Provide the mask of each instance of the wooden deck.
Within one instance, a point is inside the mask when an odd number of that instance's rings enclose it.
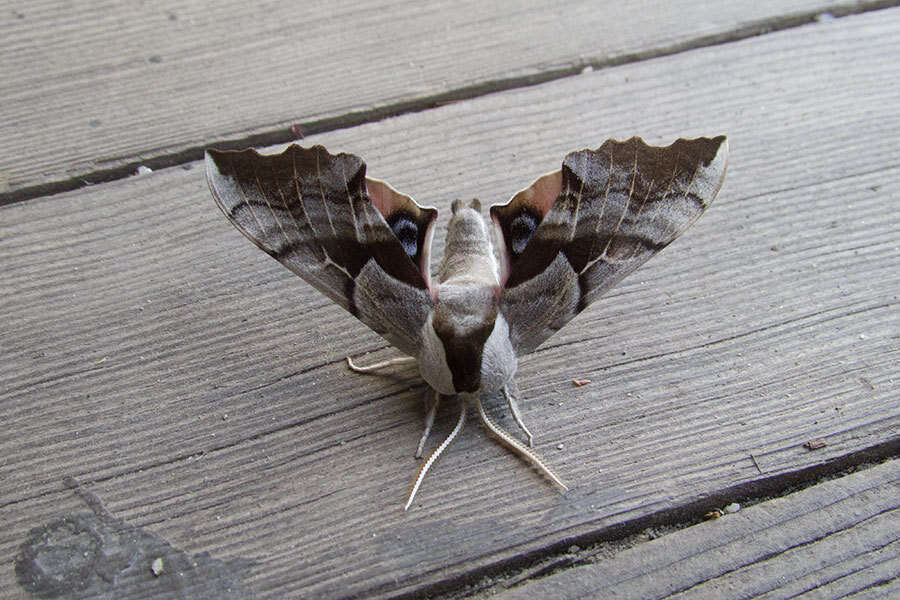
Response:
[[[900,76],[900,2],[763,1],[720,4],[683,0],[627,9],[614,2],[455,3],[442,6],[407,0],[301,4],[228,2],[89,3],[91,8],[40,0],[0,12],[0,559],[0,597],[116,598],[674,598],[897,597],[900,591]],[[421,429],[423,384],[412,368],[377,378],[348,372],[345,355],[372,361],[397,355],[384,341],[243,239],[215,209],[199,161],[203,148],[257,146],[271,153],[294,139],[363,156],[371,174],[441,211],[442,228],[454,197],[500,202],[558,164],[566,152],[637,134],[654,143],[717,133],[729,135],[731,158],[724,188],[709,212],[678,241],[585,312],[518,366],[524,418],[536,435],[536,448],[572,488],[563,496],[476,427],[469,427],[430,474],[410,511],[401,508],[419,462],[412,457]],[[445,401],[434,436],[447,434],[456,407]],[[705,523],[702,515],[735,503],[743,510]]]

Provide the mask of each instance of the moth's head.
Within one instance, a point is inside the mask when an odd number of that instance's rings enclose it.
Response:
[[[455,199],[451,204],[451,209],[452,215],[464,214],[463,209],[470,208],[480,215],[481,211],[481,204],[478,198],[474,198],[467,203],[460,199]]]
[[[429,385],[443,394],[490,392],[500,389],[514,376],[517,364],[515,353],[510,342],[508,325],[499,310],[498,297],[493,288],[482,286],[445,286],[440,286],[434,310],[423,327],[423,347],[418,361],[421,374]]]

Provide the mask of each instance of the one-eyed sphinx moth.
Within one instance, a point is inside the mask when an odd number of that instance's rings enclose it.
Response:
[[[332,155],[319,145],[308,149],[293,145],[279,155],[259,155],[255,150],[206,152],[206,176],[217,205],[236,228],[258,246],[375,331],[407,356],[364,368],[347,361],[352,369],[364,372],[402,362],[415,362],[428,387],[426,425],[415,456],[421,456],[442,395],[460,398],[460,415],[451,433],[422,464],[405,506],[408,510],[426,473],[463,428],[469,403],[475,406],[485,429],[565,491],[565,485],[531,448],[533,437],[522,422],[514,380],[518,356],[529,353],[620,280],[674,240],[705,211],[721,187],[726,168],[728,146],[724,136],[677,141],[666,147],[652,147],[636,137],[626,141],[607,140],[598,150],[583,150],[567,154],[560,170],[542,176],[507,202],[490,207],[490,224],[483,218],[479,201],[453,201],[445,251],[434,282],[430,269],[430,249],[437,210],[421,206],[383,181],[367,178],[365,162],[351,154]],[[516,422],[528,438],[527,445],[497,426],[487,415],[480,400],[483,394],[502,391]]]

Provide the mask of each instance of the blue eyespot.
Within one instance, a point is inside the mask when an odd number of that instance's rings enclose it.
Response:
[[[522,253],[536,230],[538,223],[537,217],[529,211],[523,211],[512,220],[509,227],[510,238],[509,243],[514,254],[518,255]]]
[[[406,254],[411,257],[415,257],[418,253],[418,227],[415,221],[406,215],[401,214],[392,219],[390,226],[391,229],[400,242]]]

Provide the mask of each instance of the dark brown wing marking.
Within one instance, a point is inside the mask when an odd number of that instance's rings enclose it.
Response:
[[[505,205],[492,206],[491,215],[504,241],[505,284],[500,309],[510,324],[513,343],[520,355],[531,351],[612,286],[674,240],[698,218],[715,197],[723,181],[727,159],[727,143],[724,136],[691,140],[680,139],[668,147],[652,147],[638,137],[622,142],[610,139],[598,149],[569,153],[559,172],[544,176]],[[553,202],[547,197],[556,192]]]
[[[260,155],[254,150],[236,152],[211,150],[207,152],[207,179],[217,204],[232,224],[259,247],[407,353],[416,351],[418,331],[432,306],[428,260],[435,209],[421,207],[409,197],[399,193],[384,182],[365,178],[366,166],[360,158],[349,154],[330,155],[322,146],[305,149],[294,144],[279,155]]]

